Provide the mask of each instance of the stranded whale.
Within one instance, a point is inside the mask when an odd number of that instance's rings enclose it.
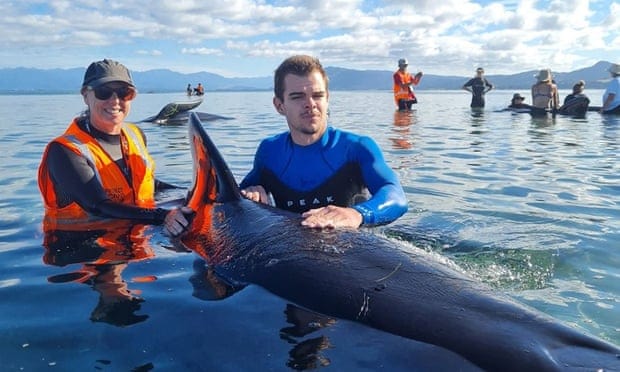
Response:
[[[194,182],[188,193],[187,203],[195,212],[189,231],[175,242],[181,247],[196,251],[220,277],[232,283],[242,284],[253,283],[295,304],[326,315],[357,321],[383,331],[442,347],[458,354],[485,370],[519,371],[620,370],[620,348],[603,340],[587,335],[527,306],[521,304],[440,261],[424,251],[408,247],[364,229],[317,230],[301,227],[298,215],[249,201],[240,197],[238,186],[230,170],[204,130],[197,116],[190,115],[189,135],[194,161]]]
[[[171,125],[181,125],[187,123],[189,118],[189,111],[197,107],[204,101],[202,97],[191,101],[173,102],[167,104],[155,115],[144,119],[140,122],[150,122],[158,124]],[[195,112],[201,121],[225,120],[229,120],[233,118],[201,112]]]

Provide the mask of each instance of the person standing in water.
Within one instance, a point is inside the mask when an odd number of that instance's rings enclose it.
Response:
[[[555,114],[559,107],[559,98],[558,89],[552,78],[552,74],[550,69],[542,69],[536,76],[537,82],[531,87],[532,101],[531,115],[538,116],[545,115],[550,111]]]
[[[408,66],[408,60],[403,58],[398,60],[398,70],[393,75],[393,85],[394,99],[399,111],[411,110],[412,105],[418,102],[412,87],[418,85],[423,75],[421,71],[412,76],[407,70]]]
[[[612,64],[608,70],[610,72],[612,79],[608,84],[605,91],[603,95],[603,105],[600,111],[605,114],[620,114],[620,64]]]
[[[470,105],[471,108],[485,108],[485,95],[495,87],[484,77],[484,70],[481,66],[476,69],[476,76],[465,83],[461,88],[471,93],[472,97]]]

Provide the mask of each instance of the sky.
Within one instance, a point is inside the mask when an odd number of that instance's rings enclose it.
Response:
[[[396,70],[398,58],[408,58],[410,71],[422,71],[428,74],[460,76],[473,75],[476,67],[483,66],[488,74],[509,74],[546,68],[560,73],[588,67],[601,60],[620,64],[620,1],[604,0],[498,1],[432,0],[125,0],[118,1],[86,0],[25,0],[11,1],[3,0],[0,5],[0,68],[27,67],[44,69],[86,67],[93,61],[108,58],[116,59],[133,71],[164,69],[185,73],[205,71],[229,77],[270,76],[281,61],[292,54],[308,54],[318,57],[323,65],[363,70]]]

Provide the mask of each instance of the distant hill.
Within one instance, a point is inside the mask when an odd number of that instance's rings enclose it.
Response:
[[[250,78],[229,78],[207,72],[184,74],[165,69],[158,69],[133,73],[133,78],[141,93],[160,92],[174,92],[183,91],[188,84],[197,85],[200,81],[207,91],[273,90],[273,76]],[[79,91],[85,68],[58,69],[6,68],[0,70],[0,94],[36,94],[73,93]],[[330,90],[391,90],[393,71],[375,70],[356,70],[337,67],[326,67],[330,80]],[[608,68],[611,62],[601,61],[592,66],[570,72],[554,73],[554,77],[560,89],[570,89],[577,80],[585,80],[587,89],[603,89],[609,79]],[[534,75],[538,72],[533,70],[510,75],[487,75],[488,80],[493,83],[497,89],[528,90],[535,81]],[[444,90],[459,89],[472,76],[445,76],[425,74],[417,90]]]

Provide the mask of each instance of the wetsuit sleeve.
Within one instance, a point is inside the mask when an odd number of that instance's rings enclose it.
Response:
[[[471,87],[473,85],[474,79],[471,79],[467,81],[463,86],[464,87]]]
[[[168,211],[161,208],[145,208],[117,203],[110,201],[101,184],[95,176],[94,171],[85,158],[57,143],[51,143],[49,149],[47,160],[48,169],[54,185],[58,186],[59,202],[65,205],[75,202],[88,212],[98,216],[116,218],[131,219],[156,224],[162,223]]]
[[[368,201],[352,206],[363,216],[363,225],[374,225],[390,223],[395,220],[406,212],[408,208],[407,201],[404,191],[396,174],[388,165],[385,161],[381,152],[377,144],[370,137],[361,137],[356,156],[361,168],[363,178],[372,196]]]

